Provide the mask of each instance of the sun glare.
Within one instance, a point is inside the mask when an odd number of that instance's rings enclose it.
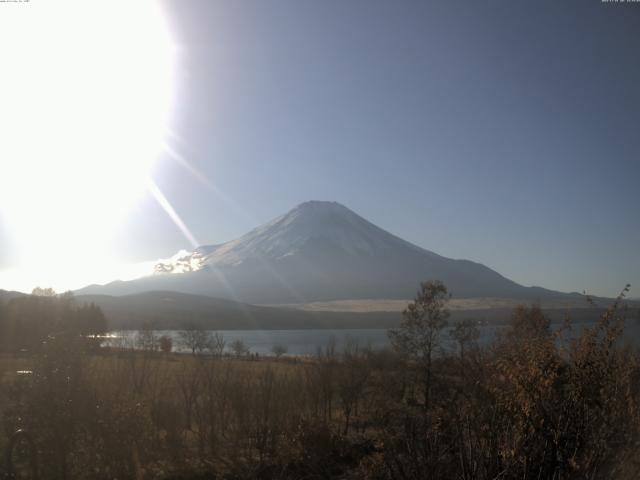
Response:
[[[66,288],[81,286],[89,273],[113,272],[115,259],[112,250],[112,238],[123,217],[145,190],[155,160],[161,149],[173,98],[173,48],[163,15],[157,4],[151,1],[137,0],[132,2],[47,1],[4,5],[0,17],[0,217],[15,246],[11,258],[14,270],[24,275],[39,272],[40,278],[33,278],[33,282],[43,284],[53,277]]]

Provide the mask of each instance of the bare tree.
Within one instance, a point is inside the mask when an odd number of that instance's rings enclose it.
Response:
[[[280,357],[288,352],[288,350],[286,346],[282,344],[274,344],[271,349],[271,352],[279,359]]]
[[[158,338],[155,333],[153,329],[147,324],[146,324],[137,332],[135,341],[138,348],[145,351],[154,351],[158,349]]]
[[[347,338],[342,355],[342,361],[339,367],[337,378],[337,390],[340,403],[345,420],[344,435],[349,433],[351,419],[353,414],[358,415],[358,404],[363,395],[371,369],[369,362],[370,348],[361,349],[357,341],[351,338]]]
[[[249,349],[245,343],[241,339],[237,339],[230,344],[231,349],[237,357],[240,357],[248,354],[249,353]]]
[[[316,360],[311,368],[307,370],[307,377],[312,391],[315,391],[317,395],[317,406],[322,412],[324,421],[331,420],[333,400],[335,395],[335,379],[336,367],[338,363],[336,352],[336,338],[331,336],[328,342],[324,347],[318,346],[317,349]]]
[[[440,341],[441,331],[447,326],[450,313],[446,306],[450,296],[446,287],[442,282],[435,280],[421,283],[421,288],[413,302],[411,302],[403,312],[403,318],[398,329],[390,329],[388,334],[393,347],[402,354],[419,363],[423,372],[424,398],[424,407],[427,411],[430,406],[430,395],[432,380],[432,364],[434,352],[440,347]]]
[[[171,337],[167,335],[162,335],[159,339],[159,345],[160,349],[163,353],[168,354],[172,351],[173,346],[173,342]]]
[[[175,374],[175,379],[180,393],[185,415],[185,424],[187,429],[191,430],[192,425],[193,413],[198,396],[201,389],[202,377],[198,362],[181,362],[179,370]]]
[[[50,297],[54,297],[57,295],[55,290],[52,288],[47,288],[35,287],[32,291],[31,295],[37,296]]]
[[[191,351],[193,355],[201,354],[210,349],[212,341],[211,333],[198,326],[192,326],[192,327],[178,332],[179,340],[182,347]]]
[[[226,342],[223,335],[218,332],[214,332],[213,334],[209,334],[208,349],[212,355],[216,357],[220,357],[223,355],[226,344]]]
[[[456,323],[453,329],[451,330],[450,335],[455,341],[459,347],[460,360],[464,361],[465,348],[469,345],[474,343],[480,337],[480,332],[477,326],[477,322],[473,320],[467,319]]]

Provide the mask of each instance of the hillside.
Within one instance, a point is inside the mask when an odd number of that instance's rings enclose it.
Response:
[[[94,303],[102,309],[108,320],[110,329],[135,329],[147,325],[155,329],[182,329],[196,326],[208,329],[220,330],[229,329],[292,329],[325,328],[387,328],[396,324],[399,319],[399,314],[395,312],[354,313],[350,312],[325,312],[319,313],[287,308],[280,308],[252,305],[216,298],[173,292],[154,291],[124,296],[90,295],[81,295],[76,298],[81,303]]]
[[[156,291],[124,296],[82,295],[77,297],[78,303],[95,303],[104,311],[111,330],[124,329],[136,329],[146,325],[155,329],[182,329],[196,326],[213,330],[248,330],[259,329],[272,330],[305,329],[379,328],[397,327],[401,317],[402,302],[394,301],[391,307],[386,304],[378,306],[369,304],[369,308],[358,307],[349,309],[343,304],[325,306],[307,305],[280,307],[251,305],[222,299],[181,293]],[[470,319],[493,325],[506,323],[512,314],[513,308],[507,305],[468,304],[464,303],[452,303],[451,321]],[[553,322],[561,322],[569,310],[573,320],[577,322],[596,320],[602,309],[596,308],[572,308],[551,307],[544,310]],[[636,314],[631,310],[630,319]]]

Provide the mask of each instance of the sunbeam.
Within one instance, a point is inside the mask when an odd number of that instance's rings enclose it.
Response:
[[[152,180],[148,180],[148,190],[174,223],[188,241],[193,248],[198,248],[199,243],[186,225],[182,220],[179,215],[157,185]]]

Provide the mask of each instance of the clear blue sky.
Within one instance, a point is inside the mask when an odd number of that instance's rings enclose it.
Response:
[[[376,224],[416,244],[446,256],[476,260],[525,285],[541,285],[558,290],[613,295],[630,281],[640,293],[640,4],[609,4],[594,0],[518,2],[508,1],[385,1],[367,0],[179,1],[163,1],[179,49],[177,107],[173,117],[174,147],[215,185],[217,192],[167,158],[157,167],[156,181],[200,243],[225,242],[309,199],[337,200]],[[153,200],[148,197],[123,227],[117,248],[132,261],[166,256],[189,244]]]

